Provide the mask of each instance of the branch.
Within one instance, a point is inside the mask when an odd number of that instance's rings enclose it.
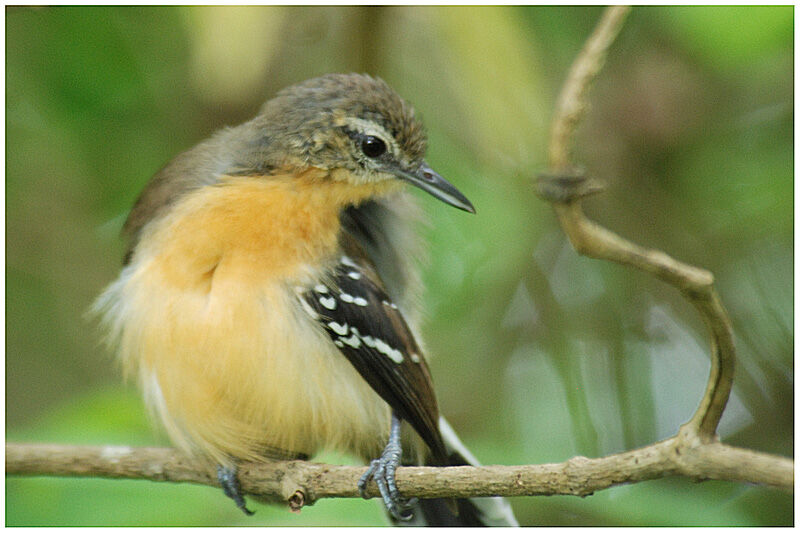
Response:
[[[699,312],[709,331],[710,337],[711,369],[705,393],[697,410],[689,422],[682,427],[678,435],[660,444],[694,441],[691,454],[677,461],[682,466],[676,473],[694,477],[711,475],[718,480],[747,464],[753,476],[763,474],[762,483],[774,484],[766,478],[777,474],[790,484],[784,486],[790,491],[793,478],[793,461],[756,452],[729,447],[718,442],[716,430],[732,389],[735,357],[735,349],[730,319],[713,285],[714,277],[709,271],[679,262],[661,251],[643,248],[630,242],[586,218],[581,209],[581,199],[602,189],[601,184],[587,178],[570,163],[569,154],[571,141],[575,130],[587,107],[585,99],[589,86],[602,67],[608,49],[613,42],[629,10],[626,5],[607,8],[599,24],[574,63],[559,98],[550,138],[549,153],[550,170],[537,181],[537,193],[553,205],[563,230],[578,253],[592,257],[616,262],[642,270],[674,286]],[[676,444],[675,452],[682,451],[682,445]]]
[[[586,496],[596,491],[620,484],[680,475],[700,480],[711,479],[762,484],[791,492],[793,485],[793,464],[791,460],[732,447],[720,443],[702,444],[687,432],[642,448],[597,459],[575,457],[563,463],[518,466],[402,467],[397,470],[397,485],[404,496],[425,498],[454,497],[561,495]],[[79,446],[7,443],[6,448],[6,475],[122,478],[169,482],[185,482],[218,487],[215,468],[209,464],[188,458],[174,449],[103,446]],[[270,463],[246,463],[239,466],[238,475],[244,492],[275,502],[283,501],[294,511],[325,497],[359,497],[357,483],[365,467],[339,466],[299,461],[277,461]],[[373,485],[368,492],[371,497],[379,496]]]
[[[585,44],[580,54],[573,64],[557,101],[556,113],[551,130],[549,149],[550,167],[558,173],[569,168],[569,147],[576,128],[588,106],[585,97],[591,83],[603,66],[608,49],[615,39],[630,9],[630,6],[615,6],[607,8],[594,31]]]
[[[696,412],[688,424],[695,428],[699,438],[712,443],[716,438],[716,429],[725,407],[732,387],[734,370],[735,350],[730,320],[713,285],[714,277],[710,272],[678,261],[658,250],[646,249],[628,241],[586,218],[581,209],[581,198],[599,190],[600,186],[574,169],[569,160],[569,146],[576,127],[587,106],[585,99],[589,86],[602,67],[608,48],[613,42],[629,10],[628,6],[615,6],[608,9],[573,65],[559,99],[549,147],[550,172],[539,179],[538,194],[552,203],[564,231],[578,253],[638,268],[675,286],[700,313],[710,333],[711,341],[711,370],[705,393]]]

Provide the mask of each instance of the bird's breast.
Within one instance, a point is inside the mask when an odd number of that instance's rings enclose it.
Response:
[[[219,186],[205,187],[186,198],[153,227],[145,229],[132,261],[101,298],[112,336],[116,336],[120,354],[128,369],[137,373],[151,405],[177,446],[200,451],[222,463],[229,458],[262,459],[275,449],[310,455],[325,445],[367,454],[379,449],[388,429],[389,409],[301,307],[295,289],[311,284],[325,269],[328,258],[334,256],[338,246],[339,206],[298,190],[298,184],[285,180],[237,179]]]
[[[296,178],[235,178],[216,186],[204,187],[185,198],[151,228],[147,227],[135,254],[156,258],[164,276],[174,285],[203,285],[217,277],[219,267],[225,269],[242,281],[289,279],[305,273],[307,265],[320,265],[336,250],[339,228],[339,205],[327,200],[324,187],[314,187]]]

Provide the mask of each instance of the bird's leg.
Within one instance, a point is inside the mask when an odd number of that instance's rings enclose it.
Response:
[[[358,483],[359,492],[363,498],[367,498],[366,493],[366,486],[370,479],[375,480],[387,509],[394,518],[404,521],[411,520],[412,514],[407,510],[416,503],[416,499],[406,500],[401,497],[396,486],[395,473],[401,459],[402,452],[400,436],[401,420],[392,412],[390,435],[389,440],[380,457],[372,461],[368,469],[360,479]]]
[[[247,508],[245,500],[242,494],[240,485],[238,480],[236,467],[226,467],[219,465],[217,467],[217,478],[225,494],[235,502],[236,506],[249,516],[255,514]]]

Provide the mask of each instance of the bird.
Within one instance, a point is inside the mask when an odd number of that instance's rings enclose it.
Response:
[[[426,249],[418,230],[422,212],[408,184],[459,210],[476,213],[468,198],[426,163],[427,134],[413,107],[381,79],[364,74],[326,74],[282,89],[247,123],[222,129],[169,162],[145,185],[122,229],[129,242],[119,276],[99,296],[92,309],[101,317],[106,339],[121,361],[125,375],[137,380],[149,409],[178,449],[216,465],[219,485],[241,510],[250,515],[236,473],[241,462],[310,458],[323,449],[344,451],[364,459],[369,464],[357,487],[364,498],[369,482],[376,482],[390,520],[399,525],[518,525],[504,498],[418,500],[404,498],[397,489],[395,473],[400,464],[445,466],[477,463],[440,413],[417,327],[425,306],[420,294],[419,259]]]

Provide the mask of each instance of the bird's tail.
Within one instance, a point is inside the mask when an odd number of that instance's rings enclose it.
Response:
[[[429,499],[419,500],[412,509],[414,516],[410,521],[396,522],[396,525],[411,526],[458,527],[478,527],[482,526],[505,527],[518,527],[519,525],[508,502],[503,497],[487,497],[483,498],[459,499],[455,500],[458,514],[454,513],[452,500],[444,499]],[[440,416],[439,427],[448,452],[450,466],[470,465],[477,466],[481,465],[476,458],[470,453],[444,418]]]

